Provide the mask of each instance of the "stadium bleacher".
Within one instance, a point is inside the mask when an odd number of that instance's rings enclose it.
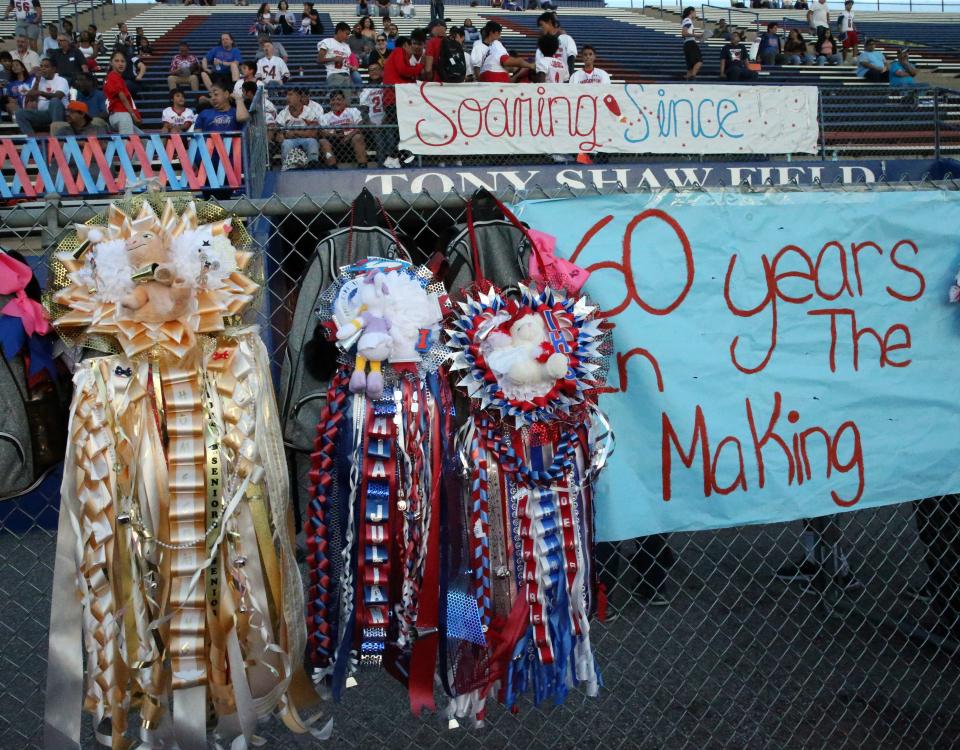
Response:
[[[60,17],[66,18],[79,13],[84,13],[94,8],[101,8],[109,3],[109,0],[66,0],[42,0],[42,19],[44,24],[57,22]],[[5,20],[0,17],[0,41],[12,38],[15,32],[16,21],[12,12],[10,18]],[[2,5],[4,12],[9,2],[3,1]]]
[[[769,67],[761,71],[758,84],[805,84],[821,86],[823,123],[828,152],[906,155],[929,149],[933,139],[935,107],[939,119],[960,122],[960,97],[946,97],[935,103],[932,96],[909,102],[885,86],[869,85],[856,77],[852,65],[828,67],[804,66]],[[561,23],[580,45],[590,43],[598,49],[598,66],[607,69],[616,81],[631,83],[678,81],[684,70],[678,14],[667,12],[660,17],[616,8],[579,7],[562,9]],[[216,6],[152,5],[128,22],[129,27],[142,26],[153,43],[154,53],[144,59],[148,66],[143,92],[136,98],[148,129],[158,129],[163,108],[169,104],[166,81],[170,60],[183,40],[199,58],[219,42],[221,32],[232,32],[245,59],[256,58],[257,40],[251,33],[256,7]],[[504,46],[532,58],[537,40],[536,12],[515,12],[448,4],[445,13],[455,25],[470,17],[476,27],[491,19],[502,23]],[[323,97],[325,72],[315,61],[317,37],[294,35],[278,37],[288,52],[293,85],[304,86]],[[737,13],[735,25],[750,26],[747,21],[765,23],[769,20],[806,25],[802,11],[762,10]],[[326,3],[315,6],[328,33],[338,21],[356,22],[353,3]],[[717,82],[721,39],[707,39],[703,45],[705,65],[699,80]],[[428,23],[429,8],[418,4],[415,19],[393,18],[403,35]],[[932,69],[946,64],[942,53],[929,58],[924,50],[916,64]],[[960,149],[949,136],[940,141],[945,154]],[[112,47],[116,29],[102,29],[108,47]],[[283,91],[270,92],[275,105],[283,107]],[[2,124],[1,135],[16,134],[11,123]],[[99,60],[103,71],[108,70],[108,55]],[[873,22],[865,12],[858,26]],[[955,29],[960,31],[960,17],[951,17]],[[187,94],[192,105],[199,92]],[[290,7],[299,16],[302,4]],[[915,26],[923,29],[930,24],[918,21]],[[888,23],[880,13],[877,23]],[[895,139],[897,131],[906,135]]]

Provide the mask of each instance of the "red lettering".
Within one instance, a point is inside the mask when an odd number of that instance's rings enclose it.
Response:
[[[628,388],[628,379],[627,364],[632,357],[640,355],[649,361],[654,373],[658,392],[664,393],[664,383],[662,373],[658,361],[650,351],[640,347],[631,349],[625,353],[617,352],[616,359],[616,367],[618,374],[619,386],[607,385],[597,390],[598,393],[626,392]]]
[[[696,454],[698,441],[702,462],[703,486],[704,496],[709,497],[712,490],[710,452],[706,425],[701,407],[698,405],[695,412],[694,429],[689,451],[684,452],[678,437],[666,412],[662,412],[662,488],[664,501],[668,501],[672,498],[671,480],[672,455],[671,446],[675,448],[681,461],[688,469],[693,467]]]
[[[891,263],[897,268],[906,272],[916,277],[918,281],[918,287],[915,293],[908,295],[894,291],[890,286],[886,287],[887,293],[892,297],[901,301],[909,302],[913,302],[919,299],[923,294],[925,290],[925,279],[921,272],[916,268],[905,263],[901,263],[897,258],[897,251],[904,247],[910,248],[915,256],[919,255],[919,250],[916,244],[910,240],[901,240],[895,244],[891,251],[890,256]]]
[[[889,358],[889,352],[911,348],[910,332],[906,325],[899,323],[891,326],[882,337],[876,329],[866,326],[858,328],[855,311],[849,308],[828,309],[807,311],[808,316],[830,316],[830,340],[829,365],[831,372],[836,372],[836,354],[839,337],[837,321],[840,316],[849,316],[850,326],[850,342],[852,349],[852,363],[854,371],[859,370],[861,340],[867,336],[877,343],[879,351],[879,366],[907,367],[913,360],[895,361]],[[892,336],[902,332],[904,337],[900,343],[891,343]]]

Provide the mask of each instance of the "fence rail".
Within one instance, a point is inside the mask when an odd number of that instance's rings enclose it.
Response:
[[[636,748],[948,748],[960,738],[960,585],[958,499],[953,496],[853,512],[803,525],[798,522],[649,537],[601,545],[596,552],[610,603],[606,620],[591,625],[604,685],[595,701],[572,692],[564,705],[535,708],[524,702],[518,715],[497,708],[488,713],[485,729],[449,728],[445,720],[411,718],[402,688],[384,674],[364,673],[334,712],[334,747],[500,748],[613,747]],[[0,503],[0,693],[5,708],[0,718],[0,748],[39,748],[59,476],[52,476],[28,496]],[[349,197],[327,192],[291,200],[238,198],[222,204],[245,219],[254,241],[267,257],[262,333],[273,358],[281,356],[305,265],[318,243],[334,228],[350,226]],[[464,221],[464,196],[454,192],[445,195],[389,196],[384,205],[401,238],[417,258],[425,258],[444,245],[452,227]],[[6,212],[5,226],[16,235],[6,245],[38,258],[57,243],[72,222],[83,222],[104,209],[104,203],[76,202],[34,207],[19,204]],[[835,558],[841,551],[851,577],[787,581],[776,574],[790,560]],[[293,740],[277,721],[258,728],[270,747],[312,747],[315,740]],[[835,190],[958,189],[954,182],[839,187]],[[557,197],[573,193],[530,187],[527,197]],[[823,204],[842,204],[843,196],[827,191]],[[87,719],[83,748],[95,747]]]

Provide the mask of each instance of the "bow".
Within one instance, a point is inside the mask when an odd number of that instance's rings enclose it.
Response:
[[[35,334],[44,335],[50,332],[50,326],[44,309],[41,304],[27,297],[25,290],[33,275],[30,267],[4,253],[0,253],[0,294],[16,295],[0,310],[0,314],[19,318],[28,337]]]

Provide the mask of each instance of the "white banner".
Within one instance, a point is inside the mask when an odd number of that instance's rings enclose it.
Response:
[[[397,105],[401,148],[423,155],[570,153],[638,153],[759,154],[817,153],[819,133],[817,87],[789,87],[685,84],[661,85],[622,84],[606,85],[542,84],[537,85],[481,83],[452,84],[426,83],[397,86]]]

